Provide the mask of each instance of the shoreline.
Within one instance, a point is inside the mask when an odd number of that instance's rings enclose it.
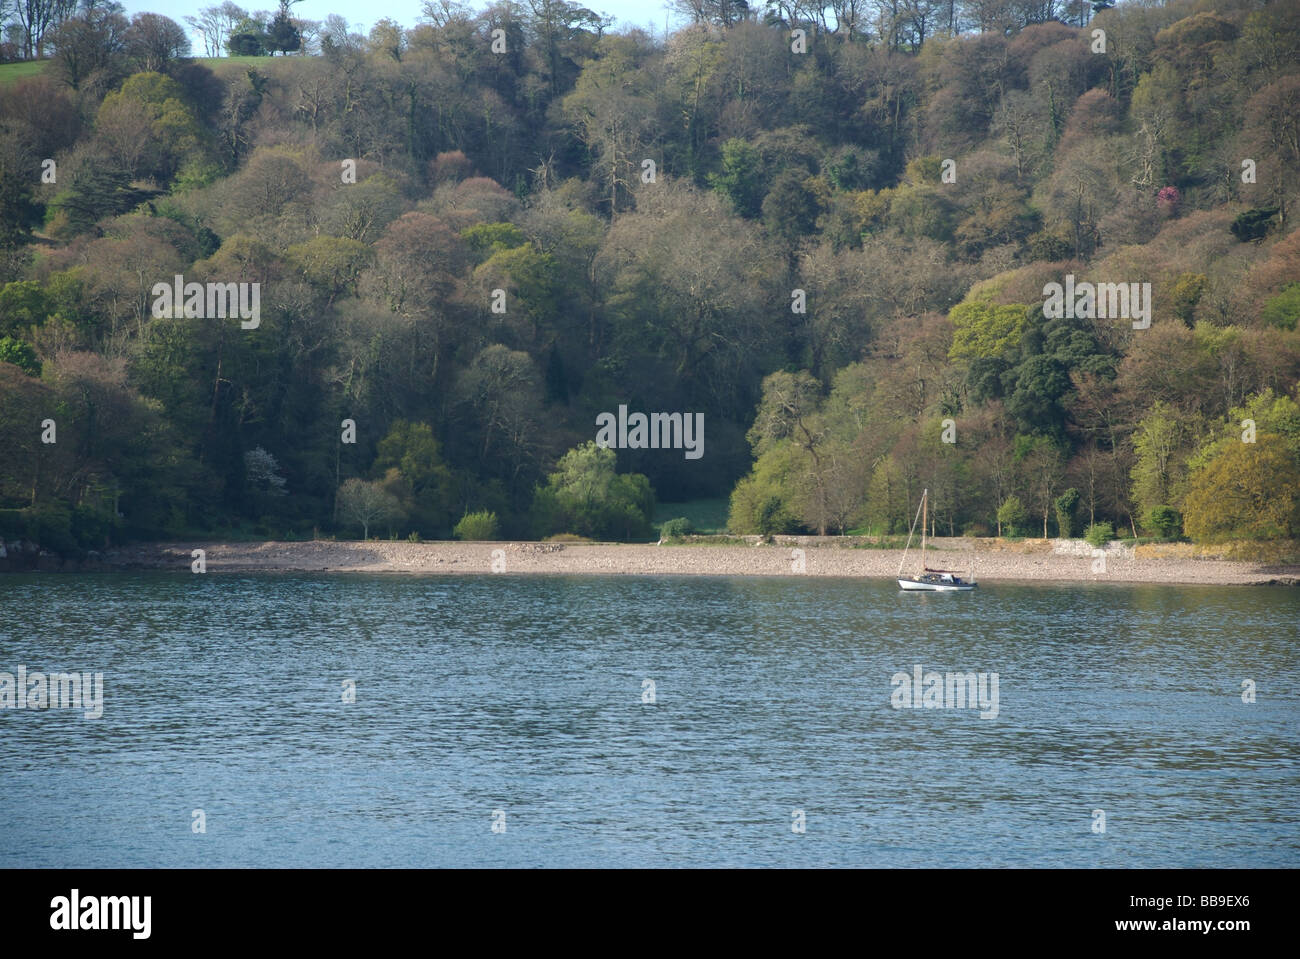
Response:
[[[149,543],[109,550],[79,564],[40,565],[34,568],[88,571],[190,569],[192,549],[204,549],[207,573],[296,572],[573,575],[821,576],[894,580],[904,551],[898,549],[856,548],[815,543],[792,537],[780,544],[724,545],[587,544],[522,542],[398,541],[331,541],[228,543]],[[1098,564],[1091,549],[1076,542],[1037,540],[972,550],[935,547],[927,563],[952,568],[964,575],[973,557],[976,582],[1143,583],[1173,585],[1300,585],[1300,566],[1161,555],[1158,549],[1113,545],[1105,551],[1104,571],[1094,569]]]

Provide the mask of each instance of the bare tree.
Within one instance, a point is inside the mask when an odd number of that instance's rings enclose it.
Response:
[[[363,539],[368,539],[369,525],[395,520],[401,516],[399,501],[377,482],[368,482],[355,477],[346,481],[339,489],[337,495],[337,507],[344,518],[363,527]]]
[[[129,25],[116,2],[92,7],[88,5],[80,15],[65,20],[48,36],[55,48],[53,57],[56,73],[62,81],[75,90],[94,84],[106,88],[123,72],[122,56],[125,51],[125,36]]]
[[[226,44],[236,24],[248,17],[248,12],[229,0],[225,0],[222,4],[199,9],[198,17],[188,16],[183,19],[202,36],[206,56],[211,57],[222,56],[226,48]]]
[[[191,44],[182,27],[168,17],[153,13],[142,13],[134,16],[124,38],[127,52],[137,60],[145,71],[163,72],[172,61],[188,57],[191,51]]]
[[[77,4],[76,0],[12,0],[13,13],[22,30],[22,42],[24,59],[43,57],[45,41],[48,34],[75,11]]]

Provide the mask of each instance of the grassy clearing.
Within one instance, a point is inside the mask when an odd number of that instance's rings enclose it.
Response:
[[[699,499],[682,503],[657,503],[652,523],[656,528],[668,520],[683,517],[691,521],[693,532],[703,534],[718,534],[726,532],[729,504],[729,500],[725,497],[706,499]]]
[[[49,61],[40,60],[38,61],[28,61],[0,64],[0,86],[4,86],[27,78],[37,76],[43,73]]]
[[[205,66],[219,74],[225,73],[235,69],[242,70],[248,67],[257,67],[262,73],[274,73],[281,70],[280,64],[290,64],[311,59],[306,57],[229,56],[213,58],[202,57],[194,58],[193,62]],[[43,74],[51,62],[47,59],[0,64],[0,87],[13,83],[19,80]]]

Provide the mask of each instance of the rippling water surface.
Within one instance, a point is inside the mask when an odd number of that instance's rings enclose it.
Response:
[[[1263,588],[989,585],[973,595],[902,594],[890,583],[806,578],[285,576],[93,574],[0,576],[0,670],[102,671],[105,713],[95,721],[74,710],[0,710],[0,866],[815,866],[1300,866],[1300,591]],[[893,709],[891,676],[923,668],[998,673],[998,717],[982,720],[975,709]],[[1242,703],[1242,681],[1255,682],[1257,702]],[[356,703],[343,703],[343,681],[356,681]],[[654,680],[655,703],[642,703],[644,679]],[[1105,834],[1094,833],[1094,810],[1105,811]],[[793,832],[794,810],[803,811],[807,832]],[[201,808],[207,832],[190,826]],[[506,830],[491,830],[498,809]]]

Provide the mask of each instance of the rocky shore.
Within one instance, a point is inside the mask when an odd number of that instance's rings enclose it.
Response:
[[[494,543],[375,541],[337,541],[226,543],[199,542],[143,544],[108,550],[78,564],[38,563],[35,568],[97,570],[132,569],[190,569],[193,549],[204,549],[207,573],[311,571],[382,573],[620,575],[828,576],[890,579],[898,573],[901,549],[856,548],[813,537],[779,537],[736,544],[579,544],[506,542]],[[1300,566],[1197,558],[1175,547],[1141,546],[1135,549],[1112,542],[1101,557],[1080,540],[1033,540],[1010,543],[994,540],[940,539],[927,557],[927,565],[966,573],[973,566],[977,581],[1035,581],[1247,585],[1300,585]]]

